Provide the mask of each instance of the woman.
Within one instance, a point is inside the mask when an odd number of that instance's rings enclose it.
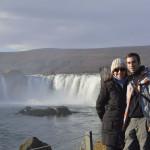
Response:
[[[106,79],[105,80],[101,85],[101,90],[98,99],[97,98],[96,108],[98,115],[102,122],[102,143],[106,145],[106,149],[109,150],[121,150],[123,146],[123,137],[124,137],[122,132],[123,118],[124,113],[126,105],[126,97],[127,77],[127,71],[126,66],[122,59],[118,58],[117,58],[112,61],[111,68],[111,74],[110,78]]]

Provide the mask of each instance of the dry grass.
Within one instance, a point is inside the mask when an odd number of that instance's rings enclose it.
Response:
[[[107,66],[110,65],[112,60],[117,57],[125,57],[126,54],[130,52],[137,52],[141,55],[142,61],[144,64],[149,65],[150,50],[150,46],[139,46],[137,47],[126,47],[108,48],[86,49],[47,49],[49,48],[20,52],[15,52],[11,53],[7,52],[6,53],[2,52],[0,52],[0,72],[5,72],[9,70],[20,70],[24,72],[25,73],[46,73],[44,72],[53,73],[74,73],[95,72],[99,72],[99,68],[103,66]]]

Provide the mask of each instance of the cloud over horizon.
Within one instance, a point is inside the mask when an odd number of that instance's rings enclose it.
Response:
[[[149,19],[150,9],[149,10],[150,1],[145,0],[141,1],[133,0],[132,1],[126,0],[121,1],[119,0],[114,0],[110,1],[106,0],[62,0],[20,0],[1,0],[0,3],[0,51],[18,51],[39,48],[95,48],[121,46],[148,45],[150,45],[150,31],[149,29],[150,23]]]

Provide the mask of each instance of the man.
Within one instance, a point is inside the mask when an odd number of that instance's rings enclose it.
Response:
[[[136,53],[130,53],[126,56],[126,60],[127,68],[129,72],[129,81],[127,89],[127,105],[125,113],[124,123],[125,125],[128,121],[126,120],[130,120],[126,129],[125,134],[125,143],[124,150],[150,150],[150,145],[148,129],[148,118],[144,116],[143,109],[141,104],[142,100],[142,97],[140,93],[140,89],[142,84],[146,84],[143,86],[147,86],[147,84],[150,80],[150,72],[146,67],[141,65],[140,56]]]

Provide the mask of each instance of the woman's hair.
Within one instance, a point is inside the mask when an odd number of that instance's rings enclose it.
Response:
[[[100,69],[100,73],[101,81],[104,82],[108,80],[111,80],[112,79],[112,75],[111,72],[110,67],[106,66],[101,68]]]

